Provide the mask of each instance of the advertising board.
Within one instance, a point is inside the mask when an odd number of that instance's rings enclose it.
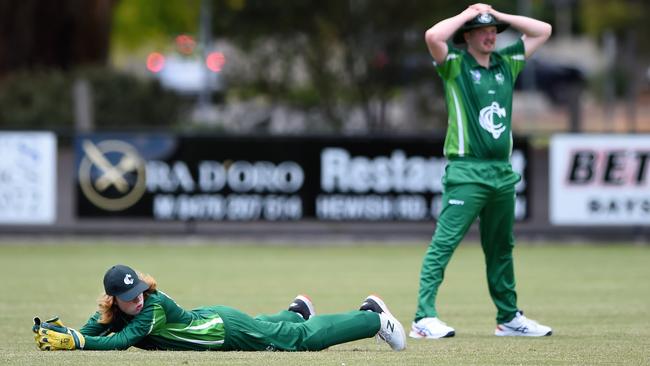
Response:
[[[441,182],[446,162],[442,155],[443,139],[420,137],[263,137],[180,136],[161,134],[94,134],[78,136],[75,142],[77,174],[77,212],[80,217],[149,217],[157,220],[240,221],[265,221],[315,219],[319,220],[384,221],[413,221],[436,219],[440,208]],[[525,177],[518,186],[517,218],[526,218],[527,200],[527,146],[524,140],[515,141],[512,166]]]
[[[650,135],[596,135],[562,134],[553,136],[550,146],[550,205],[549,210],[551,223],[555,225],[583,225],[590,226],[617,225],[621,226],[650,225],[650,181],[649,177],[650,163]]]
[[[56,134],[49,132],[0,132],[0,196],[0,224],[41,225],[53,224],[56,220],[56,178],[57,144]]]

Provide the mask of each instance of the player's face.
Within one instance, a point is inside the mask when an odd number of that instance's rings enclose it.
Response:
[[[139,314],[143,307],[144,299],[142,292],[137,297],[130,301],[123,301],[116,297],[116,299],[119,309],[123,312],[129,315],[135,315]]]
[[[489,26],[474,29],[466,33],[466,41],[469,47],[478,52],[483,53],[489,53],[494,51],[496,42],[497,30],[496,26]]]

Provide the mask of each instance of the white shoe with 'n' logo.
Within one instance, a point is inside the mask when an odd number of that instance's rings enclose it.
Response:
[[[375,295],[370,295],[363,302],[359,310],[366,311],[371,311],[379,314],[381,324],[377,336],[389,344],[392,349],[396,351],[400,351],[406,349],[406,334],[402,325],[391,313],[382,299]]]

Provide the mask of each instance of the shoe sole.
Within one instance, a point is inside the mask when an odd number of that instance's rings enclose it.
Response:
[[[296,296],[295,300],[296,299],[303,301],[307,306],[310,313],[310,318],[316,315],[315,309],[311,300],[307,295],[301,295],[303,294]]]
[[[507,333],[503,332],[501,333],[495,332],[495,336],[504,337],[518,337],[516,336],[523,337],[541,337],[550,336],[552,335],[552,331],[548,331],[550,332],[543,334],[539,334],[523,333],[517,332]]]
[[[409,334],[409,337],[416,339],[433,339],[450,338],[455,336],[455,331],[451,331],[444,335],[438,337],[430,336],[424,336],[420,334],[420,333],[413,330],[411,330]]]

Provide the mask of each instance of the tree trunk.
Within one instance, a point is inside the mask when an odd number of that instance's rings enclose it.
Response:
[[[52,1],[30,0],[9,0],[0,2],[0,77],[18,69],[53,68],[69,70],[76,66],[87,64],[106,64],[108,57],[112,12],[117,0],[62,0]]]

